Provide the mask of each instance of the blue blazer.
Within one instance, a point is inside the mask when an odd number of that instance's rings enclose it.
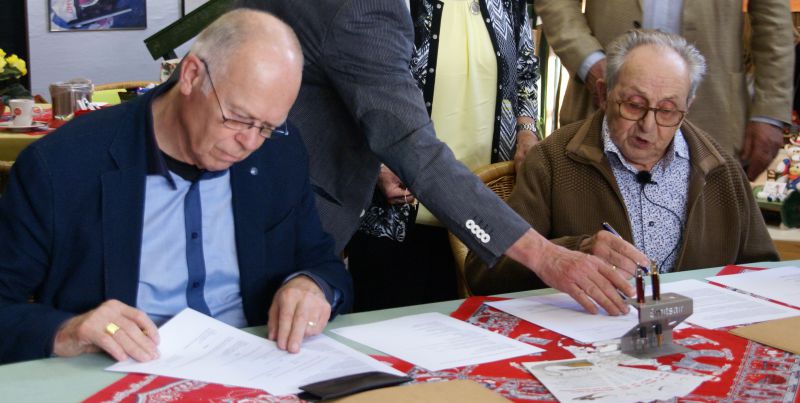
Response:
[[[11,172],[8,185],[0,201],[0,363],[51,356],[54,334],[65,320],[90,310],[109,299],[116,299],[132,306],[136,305],[144,210],[146,168],[146,134],[152,125],[151,102],[155,90],[132,102],[84,115],[31,145],[21,153]],[[343,299],[337,311],[348,311],[352,303],[352,282],[342,263],[333,252],[333,240],[321,228],[309,180],[307,156],[302,142],[295,130],[289,136],[267,140],[261,148],[230,169],[236,244],[240,270],[240,283],[244,312],[249,325],[265,324],[273,295],[289,274],[304,270],[320,277],[342,292]]]

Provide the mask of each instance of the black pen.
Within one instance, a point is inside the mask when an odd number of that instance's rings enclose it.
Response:
[[[607,231],[620,238],[622,238],[620,234],[607,222],[603,222],[601,225],[603,229]],[[623,300],[627,300],[627,296],[617,289],[618,294]]]

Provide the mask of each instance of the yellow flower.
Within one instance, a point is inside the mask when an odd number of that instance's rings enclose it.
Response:
[[[16,54],[12,54],[12,55],[6,58],[6,62],[12,67],[16,68],[20,73],[21,77],[27,74],[27,70],[26,66],[25,61],[19,58]]]
[[[5,58],[6,54],[6,53],[1,47],[0,50],[0,59],[3,58]]]
[[[0,73],[3,73],[6,65],[7,65],[7,62],[6,62],[4,57],[0,56]]]

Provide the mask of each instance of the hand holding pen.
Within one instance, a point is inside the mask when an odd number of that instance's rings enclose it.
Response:
[[[646,256],[632,245],[626,241],[607,223],[603,223],[603,229],[592,236],[583,240],[580,246],[582,252],[594,255],[608,262],[615,271],[619,271],[626,279],[634,277],[637,267],[644,263],[646,268],[649,260]]]

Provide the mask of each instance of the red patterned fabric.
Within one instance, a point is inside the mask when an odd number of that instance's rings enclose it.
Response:
[[[660,370],[668,369],[681,373],[712,376],[711,380],[705,382],[689,395],[675,400],[677,402],[800,402],[800,356],[771,348],[739,337],[722,330],[690,328],[675,332],[675,341],[693,351],[686,354],[677,354],[659,358]],[[429,382],[454,379],[472,379],[516,402],[539,401],[554,401],[548,390],[521,366],[520,362],[566,359],[574,357],[569,347],[590,350],[591,346],[583,345],[563,336],[487,306],[483,302],[502,298],[474,297],[466,300],[451,316],[524,342],[528,342],[544,349],[543,353],[484,364],[431,372],[391,357],[375,357],[412,376],[416,382]],[[169,402],[181,400],[216,402],[294,402],[299,400],[294,396],[274,397],[262,391],[154,376],[129,375],[87,399],[88,402]],[[735,268],[727,269],[729,273],[740,269]]]

